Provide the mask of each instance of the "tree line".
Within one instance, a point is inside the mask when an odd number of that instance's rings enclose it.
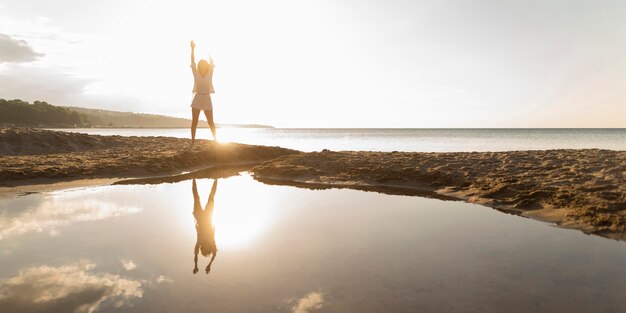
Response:
[[[31,103],[17,99],[13,100],[0,99],[0,126],[31,127],[56,128],[89,127],[98,127],[107,128],[111,127],[130,128],[184,128],[189,127],[191,123],[189,119],[153,114],[124,112],[76,107],[67,107],[52,105],[44,101],[35,101]],[[261,125],[217,124],[219,126],[266,128],[271,126]],[[206,123],[201,123],[200,127],[207,127]]]
[[[87,115],[62,107],[52,105],[42,101],[34,101],[32,104],[18,99],[10,100],[0,99],[0,125],[11,126],[48,127],[91,127],[92,125]]]

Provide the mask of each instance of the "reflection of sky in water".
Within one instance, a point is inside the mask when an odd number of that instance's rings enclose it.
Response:
[[[292,313],[305,313],[318,310],[323,307],[323,295],[318,292],[311,292],[302,298],[298,300],[292,308]]]
[[[100,191],[96,189],[82,189],[69,192],[62,192],[34,195],[14,200],[12,204],[7,201],[0,201],[0,240],[16,235],[32,232],[45,232],[51,235],[59,235],[61,227],[74,223],[100,220],[140,212],[138,207],[108,201],[99,198]]]
[[[3,279],[0,286],[0,307],[3,312],[83,312],[87,313],[95,311],[102,302],[113,301],[113,306],[120,308],[126,301],[133,298],[142,297],[143,293],[141,282],[106,273],[102,274],[96,274],[90,271],[96,266],[93,262],[85,261],[79,262],[56,267],[46,266],[31,267],[21,270],[17,276]]]
[[[4,220],[24,219],[24,223],[46,225],[42,220],[49,216],[56,220],[65,203],[85,203],[84,209],[79,205],[70,206],[67,221],[17,235],[13,232],[0,242],[0,260],[0,313],[15,305],[36,309],[43,303],[73,303],[75,312],[184,312],[203,311],[226,312],[433,312],[606,311],[617,312],[626,308],[626,273],[623,269],[626,259],[626,244],[505,214],[473,204],[345,190],[316,191],[260,184],[246,176],[218,180],[213,220],[218,253],[211,272],[192,274],[196,234],[191,181],[149,186],[111,186],[0,200]],[[212,186],[212,179],[197,180],[200,202],[205,206]],[[209,258],[199,256],[198,264],[205,267]],[[58,236],[49,236],[49,229],[58,229]]]

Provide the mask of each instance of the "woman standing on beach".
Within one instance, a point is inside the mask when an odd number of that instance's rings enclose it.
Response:
[[[204,111],[206,117],[214,139],[216,142],[216,130],[213,118],[213,110],[212,106],[211,95],[214,91],[212,80],[214,65],[213,59],[209,57],[210,63],[203,59],[201,59],[196,66],[194,53],[195,47],[195,42],[191,40],[191,67],[194,78],[194,86],[193,91],[194,95],[191,106],[192,110],[192,121],[191,130],[192,146],[195,140],[196,130],[199,118],[200,111]]]

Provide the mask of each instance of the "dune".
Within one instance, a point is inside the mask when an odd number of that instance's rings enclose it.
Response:
[[[363,152],[353,151],[332,152],[328,151],[294,154],[267,161],[252,169],[255,179],[268,183],[314,188],[349,188],[399,194],[428,196],[446,199],[457,199],[482,204],[506,212],[555,223],[560,226],[579,229],[586,232],[626,241],[626,151],[590,150],[568,150],[450,153]]]

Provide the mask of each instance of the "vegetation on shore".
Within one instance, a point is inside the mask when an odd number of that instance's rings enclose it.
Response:
[[[93,125],[88,116],[84,114],[62,107],[54,106],[42,101],[36,101],[31,104],[21,100],[8,100],[0,99],[0,125],[40,127],[89,127]]]
[[[88,128],[92,127],[101,128],[184,128],[190,126],[192,120],[154,114],[136,113],[74,107],[55,106],[43,101],[37,101],[30,103],[18,99],[12,100],[0,99],[0,126],[50,128]],[[263,125],[217,124],[217,127],[229,127],[270,128],[270,126]],[[198,125],[204,128],[205,125]]]

